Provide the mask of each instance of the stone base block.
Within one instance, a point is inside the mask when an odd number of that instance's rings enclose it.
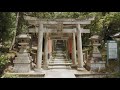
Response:
[[[42,69],[49,70],[48,65],[43,65],[42,67],[44,68]]]
[[[79,68],[78,66],[77,70],[80,71],[84,71],[86,69],[84,68]]]
[[[42,70],[44,69],[40,68],[41,69],[35,68],[34,71],[40,73],[42,73]]]
[[[71,65],[71,68],[77,68],[77,65]]]
[[[15,64],[13,70],[15,73],[23,73],[30,72],[31,66],[30,64]]]
[[[14,72],[17,73],[26,73],[30,71],[32,67],[30,66],[32,66],[31,61],[32,63],[32,58],[29,53],[20,53],[16,55],[18,56],[14,58],[16,59],[13,61],[14,65]]]
[[[93,71],[105,69],[105,61],[100,61],[98,62],[92,62],[87,64],[87,66],[89,66],[91,71]]]

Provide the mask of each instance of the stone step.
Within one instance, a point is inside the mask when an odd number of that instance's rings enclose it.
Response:
[[[61,59],[56,58],[51,60],[52,61],[69,61],[69,60],[65,58],[61,58]]]
[[[68,55],[65,53],[54,53],[51,55]]]
[[[52,53],[55,55],[59,54],[64,55],[66,55],[66,53]]]
[[[62,56],[58,55],[60,56],[55,56],[55,58],[60,57],[58,58],[62,57],[60,58],[66,58],[66,56]]]
[[[69,63],[69,61],[49,61],[49,63]]]
[[[68,62],[66,61],[70,62],[67,60],[52,60],[48,62],[55,62],[53,61],[58,62],[56,61],[61,62]]]
[[[52,60],[49,62],[55,62],[53,61],[58,62],[56,61],[61,62],[71,62],[67,60]]]
[[[57,57],[59,58],[54,58],[53,60],[57,59],[61,59],[62,61],[62,59],[66,60],[66,58],[61,58]]]
[[[55,53],[51,53],[54,54],[59,54],[57,53],[63,54],[67,54],[62,52],[57,52]]]
[[[59,53],[63,54],[65,52],[54,52],[56,53],[51,53],[54,54]]]
[[[58,59],[57,60],[56,58],[51,60],[55,61],[68,61],[68,59]]]
[[[57,57],[62,58],[66,58],[66,56],[56,56],[53,58],[59,58]]]
[[[49,63],[49,66],[65,66],[72,65],[72,63]]]
[[[66,53],[62,51],[55,51],[57,52],[52,52],[55,53]]]
[[[58,56],[66,56],[66,54],[62,54],[58,53],[59,54],[53,54],[51,55]]]
[[[53,57],[66,57],[66,55],[53,55]]]
[[[52,53],[56,52],[54,53],[59,52],[65,52],[63,51],[55,51]]]
[[[67,59],[64,57],[55,57],[55,59]]]
[[[71,69],[71,67],[69,66],[48,66],[49,69]]]
[[[65,57],[56,57],[53,59],[68,59]]]

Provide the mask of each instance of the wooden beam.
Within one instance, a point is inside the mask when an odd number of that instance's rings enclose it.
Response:
[[[90,24],[92,22],[88,20],[82,20],[84,21],[80,21],[70,22],[63,22],[63,24]]]
[[[76,32],[76,28],[72,29],[64,29],[60,32],[67,33],[72,33]],[[55,29],[43,29],[43,32],[53,33],[57,33],[59,32]],[[29,28],[29,32],[32,33],[38,33],[38,28],[34,29],[36,28]],[[90,29],[81,29],[81,33],[90,33]]]
[[[62,40],[60,39],[65,40],[66,40],[70,37],[50,37],[50,39],[55,40]]]
[[[29,28],[29,33],[38,33],[38,28],[34,29],[36,28]]]
[[[61,31],[60,32],[63,33],[61,32],[66,33],[71,33],[76,32],[76,29],[64,29]],[[58,32],[56,29],[44,29],[43,32],[55,33],[59,33]]]
[[[24,16],[24,19],[27,20],[40,20],[38,18],[29,16]]]
[[[52,34],[48,36],[53,37],[69,37],[70,36],[68,32],[65,36],[64,33],[58,33],[54,34],[50,33]]]
[[[90,33],[90,29],[81,29],[81,33]]]
[[[43,32],[54,33],[56,33],[59,32],[55,29],[43,29]],[[62,29],[64,30],[60,32],[67,33],[71,33],[76,32],[76,29]],[[32,33],[38,33],[38,28],[34,29],[36,28],[29,28],[29,32]]]
[[[65,21],[69,22],[80,21],[84,21],[81,19],[71,19],[73,18],[69,19],[41,19],[34,17],[28,16],[24,16],[24,19],[29,21],[30,20],[43,21],[52,21],[63,22],[67,22]],[[84,19],[85,20],[94,20],[95,18],[96,17],[93,17]]]
[[[32,20],[28,20],[28,22],[29,24],[38,25],[39,23],[40,22],[44,24],[59,24],[61,22],[54,21],[44,21]],[[65,21],[61,23],[65,24],[90,24],[91,22],[91,20],[83,20],[81,21]]]

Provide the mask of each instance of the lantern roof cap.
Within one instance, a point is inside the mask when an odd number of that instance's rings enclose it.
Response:
[[[97,40],[100,39],[99,35],[94,35],[89,38],[89,39],[93,40]]]
[[[32,39],[30,38],[32,37],[27,34],[18,34],[20,35],[16,36],[16,38],[21,38],[28,39],[26,38],[30,39]]]
[[[117,33],[112,36],[113,37],[120,37],[120,32]]]

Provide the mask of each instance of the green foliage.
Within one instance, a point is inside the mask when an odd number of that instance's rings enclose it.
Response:
[[[102,78],[120,78],[120,72],[118,73],[113,73],[108,75]]]
[[[27,15],[40,18],[52,19],[59,18],[78,18],[82,19],[90,17],[94,15],[96,13],[94,12],[25,12],[25,15]]]
[[[9,40],[12,36],[12,32],[14,29],[14,14],[10,12],[0,12],[0,42],[4,43],[4,42]]]
[[[119,25],[120,21],[120,13],[116,12],[111,12],[105,16],[104,21],[104,27],[103,31],[100,31],[103,33],[101,33],[104,38],[103,38],[105,42],[106,42],[106,41],[108,38],[116,33],[120,32],[120,23]]]
[[[10,62],[8,58],[4,55],[1,55],[0,58],[0,69],[3,69],[7,63],[8,64]]]
[[[16,28],[16,36],[24,32],[27,32],[27,23],[24,19],[24,12],[19,12],[18,23],[17,27]],[[16,21],[16,23],[17,23],[17,22]]]
[[[0,12],[0,42],[4,43],[6,41],[11,40],[13,39],[13,35],[16,29],[17,34],[15,35],[17,35],[23,32],[27,32],[27,24],[25,20],[24,19],[24,15],[26,15],[40,18],[41,19],[48,19],[65,18],[69,18],[80,19],[84,19],[89,18],[95,16],[95,20],[92,21],[90,25],[87,25],[83,28],[90,28],[91,33],[89,34],[85,34],[82,36],[86,38],[83,38],[83,42],[84,44],[88,44],[88,39],[91,35],[96,34],[100,35],[102,38],[100,39],[104,39],[106,41],[107,38],[112,35],[118,32],[120,32],[120,13],[118,12],[19,12],[19,16],[17,30],[15,27],[16,19],[15,21],[16,17],[16,11],[15,13],[13,12]]]
[[[12,75],[14,74],[10,75],[12,74],[6,74],[5,72],[4,76],[3,74],[1,78],[19,78],[19,75]]]
[[[118,73],[114,73],[113,76],[113,77],[118,78],[120,78],[120,72],[116,72]]]

